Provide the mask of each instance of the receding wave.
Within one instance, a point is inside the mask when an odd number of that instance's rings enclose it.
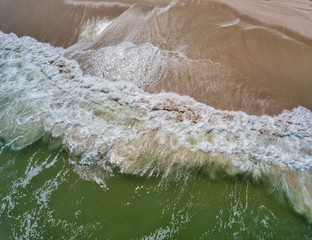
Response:
[[[66,5],[67,4],[76,5],[74,6],[80,5],[87,6],[85,5],[90,5],[96,7],[102,6],[109,7],[123,7],[127,8],[131,6],[131,4],[124,3],[122,2],[117,2],[119,1],[112,2],[92,1],[74,0],[65,0]]]
[[[312,194],[311,190],[312,146],[312,112],[301,106],[290,111],[286,110],[276,116],[251,116],[243,112],[221,111],[197,102],[192,98],[171,93],[148,94],[133,84],[123,81],[112,82],[105,79],[92,76],[84,76],[77,63],[64,57],[65,51],[37,41],[29,37],[19,38],[12,34],[8,35],[0,33],[0,47],[1,51],[0,64],[0,137],[14,149],[24,148],[48,133],[56,139],[60,139],[63,145],[73,156],[77,156],[77,166],[96,166],[109,171],[116,167],[120,172],[143,176],[160,176],[166,179],[183,179],[188,171],[199,171],[212,176],[221,173],[231,176],[246,175],[257,181],[264,182],[268,187],[286,197],[294,210],[312,221]]]
[[[311,41],[303,38],[311,35],[310,21],[312,17],[309,4],[280,1],[278,3],[269,1],[256,3],[241,1],[179,0],[181,1],[165,0],[152,1],[148,0],[122,0],[116,1],[94,0],[37,0],[21,1],[1,0],[0,5],[0,13],[1,31],[8,33],[13,32],[19,36],[30,36],[41,42],[48,42],[55,46],[69,47],[66,57],[76,59],[84,73],[117,80],[127,79],[136,83],[144,90],[150,93],[168,91],[190,96],[197,101],[219,109],[243,111],[249,114],[260,115],[264,114],[275,115],[286,109],[290,110],[301,105],[312,110],[312,91],[311,76],[312,54]],[[296,9],[297,4],[308,11]],[[113,58],[109,61],[105,60],[109,57]],[[286,30],[289,25],[290,31]]]
[[[291,109],[300,105],[312,109],[311,84],[312,47],[280,30],[249,21],[232,11],[227,7],[211,1],[173,1],[167,4],[136,3],[112,21],[110,25],[91,43],[74,47],[74,51],[70,51],[68,57],[73,58],[77,61],[85,73],[99,76],[120,75],[121,80],[124,76],[117,70],[127,63],[126,67],[140,64],[142,69],[140,78],[146,83],[142,89],[151,93],[157,93],[163,91],[172,91],[182,95],[188,95],[201,102],[219,109],[234,110],[241,110],[250,114],[268,114],[272,115],[280,113],[285,109]],[[113,74],[106,72],[112,66],[117,69]],[[168,57],[168,52],[178,54]],[[153,45],[154,49],[145,47]],[[126,78],[132,81],[132,76]],[[136,83],[141,80],[135,78]],[[116,50],[118,54],[112,55]],[[105,60],[110,56],[110,61]]]

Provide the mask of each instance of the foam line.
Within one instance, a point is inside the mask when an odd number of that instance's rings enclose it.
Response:
[[[243,174],[251,177],[256,181],[262,181],[277,192],[285,195],[293,208],[299,213],[312,220],[312,191],[311,186],[312,172],[312,113],[307,108],[299,107],[275,116],[250,116],[243,112],[221,111],[197,102],[192,98],[171,93],[149,94],[128,81],[118,81],[114,82],[101,78],[83,75],[77,63],[65,58],[63,49],[40,43],[28,37],[18,38],[13,34],[7,35],[0,32],[0,137],[17,149],[23,148],[32,143],[48,132],[54,137],[63,139],[63,144],[71,154],[79,156],[80,164],[90,165],[95,164],[106,169],[117,168],[124,173],[146,176],[159,175],[178,179],[184,176],[184,172],[192,170],[201,171],[211,175],[221,172],[231,176]]]

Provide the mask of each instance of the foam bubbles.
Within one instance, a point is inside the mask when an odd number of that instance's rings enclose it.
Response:
[[[263,182],[271,188],[285,196],[296,211],[312,220],[311,196],[312,142],[312,112],[300,106],[292,111],[285,111],[277,116],[251,116],[241,112],[223,111],[201,104],[190,98],[171,93],[149,94],[141,90],[135,84],[125,81],[112,82],[99,77],[83,76],[77,63],[66,59],[62,49],[56,49],[47,44],[41,44],[30,38],[18,38],[14,35],[0,34],[0,70],[1,74],[0,99],[0,137],[17,149],[27,146],[48,132],[55,138],[61,138],[64,145],[72,155],[79,156],[81,166],[95,165],[108,171],[113,168],[118,168],[120,172],[148,176],[160,175],[164,178],[183,179],[188,171],[201,171],[212,176],[220,172],[233,176],[240,174],[251,176],[254,180]],[[96,174],[90,178],[101,182]]]
[[[91,18],[93,19],[88,19],[87,22],[82,25],[80,31],[78,42],[90,42],[94,40],[110,25],[111,21],[108,20],[104,18],[105,19],[101,19]]]

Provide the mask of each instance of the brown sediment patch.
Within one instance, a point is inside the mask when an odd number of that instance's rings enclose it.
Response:
[[[153,107],[152,111],[165,111],[173,114],[175,118],[178,122],[181,122],[185,120],[189,120],[193,122],[194,123],[196,123],[201,120],[202,117],[201,117],[200,113],[195,110],[184,104],[181,104],[181,102],[177,103],[174,102],[170,100],[169,100],[164,103]]]

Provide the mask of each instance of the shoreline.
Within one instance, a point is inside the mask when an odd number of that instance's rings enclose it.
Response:
[[[81,157],[81,163],[99,163],[103,166],[112,166],[120,169],[121,173],[150,176],[160,174],[164,177],[170,177],[180,169],[188,171],[195,169],[212,175],[220,171],[230,177],[244,175],[250,177],[255,181],[267,184],[269,188],[276,189],[278,182],[278,193],[281,193],[297,213],[312,221],[311,188],[311,165],[312,114],[310,110],[300,107],[274,117],[266,116],[251,116],[243,112],[221,111],[197,102],[193,99],[172,93],[149,94],[125,81],[113,82],[106,80],[105,84],[100,84],[96,77],[84,77],[76,62],[65,58],[62,49],[56,49],[47,44],[43,44],[31,38],[18,38],[15,34],[7,35],[0,32],[0,65],[3,76],[2,92],[1,97],[27,106],[27,111],[20,113],[20,107],[11,110],[11,104],[4,105],[3,109],[0,136],[12,148],[16,150],[29,146],[47,133],[57,139],[62,139],[62,143],[72,156]],[[11,83],[12,76],[17,80],[16,84]],[[34,94],[27,94],[35,88]],[[12,124],[11,119],[19,119]]]
[[[218,109],[243,111],[253,115],[277,115],[286,109],[290,110],[301,105],[312,110],[311,80],[312,68],[312,28],[306,27],[312,20],[312,15],[309,11],[310,3],[301,0],[307,10],[294,8],[301,3],[285,2],[280,0],[264,1],[256,0],[250,1],[240,0],[236,1],[232,0],[185,1],[172,2],[167,6],[162,0],[152,4],[149,0],[138,2],[134,0],[124,0],[119,3],[133,3],[130,8],[125,7],[95,7],[93,3],[106,3],[106,1],[78,1],[76,6],[61,0],[38,5],[38,0],[33,0],[29,6],[25,3],[12,3],[7,0],[0,2],[0,29],[7,33],[12,31],[19,36],[29,36],[43,42],[73,50],[72,58],[78,61],[84,73],[113,80],[125,80],[133,82],[149,93],[170,92],[190,96],[200,102]],[[9,12],[16,12],[16,18],[9,17]],[[17,7],[24,11],[15,11]],[[59,20],[55,20],[55,16],[60,16]],[[83,2],[87,6],[80,6]]]

